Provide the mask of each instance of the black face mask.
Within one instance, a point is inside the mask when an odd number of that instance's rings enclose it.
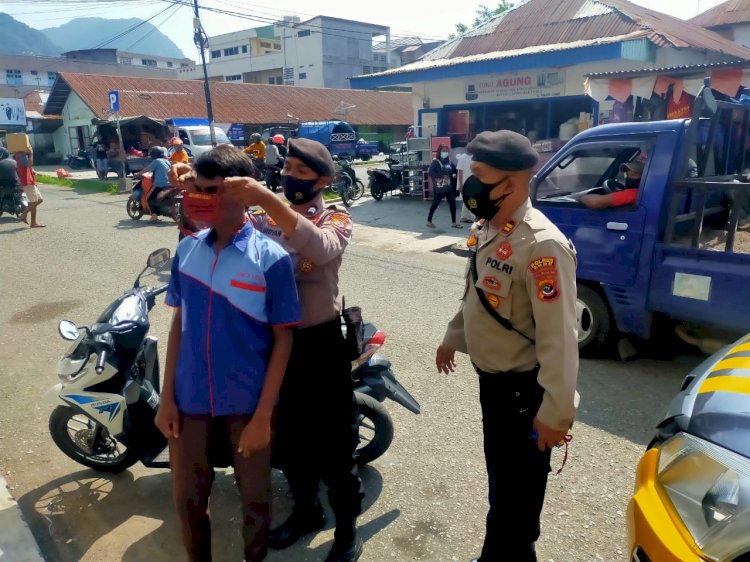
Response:
[[[284,190],[285,197],[294,205],[302,205],[314,200],[319,191],[315,187],[319,180],[318,179],[310,180],[304,180],[282,174],[280,177],[280,183]]]
[[[624,183],[625,187],[628,188],[639,188],[640,178],[631,178],[626,176]]]
[[[491,199],[490,194],[494,188],[498,186],[501,182],[493,184],[485,184],[478,180],[475,176],[471,176],[464,182],[462,195],[464,203],[471,212],[481,219],[490,220],[497,214],[500,209],[499,205],[507,196],[507,194],[497,199]]]

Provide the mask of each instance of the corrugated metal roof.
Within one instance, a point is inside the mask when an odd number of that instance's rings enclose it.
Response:
[[[344,119],[354,125],[407,125],[413,122],[411,95],[407,93],[359,90],[328,89],[221,82],[209,82],[215,122],[257,124],[287,122],[289,113],[302,121],[342,119],[332,113],[343,103],[355,106]],[[206,113],[203,81],[194,80],[163,80],[114,76],[99,76],[61,72],[45,108],[45,112],[60,114],[71,88],[101,120],[108,117],[108,91],[120,91],[120,106],[123,117],[143,115],[163,119],[175,117],[204,117]]]
[[[727,0],[727,1],[703,12],[695,17],[689,20],[693,24],[709,28],[725,26],[741,23],[746,23],[750,22],[750,0]]]
[[[586,74],[585,76],[592,78],[632,77],[650,74],[668,74],[675,77],[683,75],[694,74],[704,70],[718,68],[735,67],[750,68],[750,61],[729,61],[691,65],[627,70],[604,72]]]
[[[376,74],[378,76],[387,76],[428,69],[453,66],[461,64],[480,62],[494,60],[501,60],[534,54],[564,51],[586,47],[609,44],[646,37],[645,32],[637,31],[626,35],[581,41],[577,41],[550,45],[544,45],[511,50],[498,51],[462,57],[444,58],[440,60],[428,60],[422,59],[417,62]],[[370,74],[363,77],[374,76]]]
[[[425,55],[422,60],[438,60],[444,58],[463,57],[498,51],[514,50],[528,47],[597,39],[624,35],[638,31],[646,32],[649,40],[659,47],[693,48],[725,53],[737,58],[750,59],[750,50],[697,25],[634,4],[626,0],[530,0],[498,16],[479,28]]]

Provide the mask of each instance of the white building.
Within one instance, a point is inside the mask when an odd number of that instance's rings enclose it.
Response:
[[[388,69],[388,63],[373,51],[373,39],[380,37],[385,44],[390,44],[390,31],[388,27],[324,16],[319,16],[301,23],[298,17],[288,17],[276,24],[217,36],[209,38],[210,59],[208,65],[209,79],[215,80],[330,88],[349,88],[349,77],[371,72],[373,68]],[[202,76],[202,67],[179,69],[180,78],[198,78]]]

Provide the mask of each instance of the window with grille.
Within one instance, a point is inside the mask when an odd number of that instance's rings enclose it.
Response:
[[[236,75],[225,76],[225,81],[229,82],[230,81],[241,81],[242,79],[242,75],[240,74]]]
[[[306,73],[299,73],[299,78],[300,80],[305,79],[307,78]]]
[[[272,44],[269,42],[261,41],[260,43],[260,47],[263,48],[268,48],[268,49],[272,48]]]
[[[246,45],[242,45],[241,49],[243,54],[249,53],[248,52],[248,46]]]
[[[6,69],[6,83],[9,85],[22,85],[22,75],[20,69]]]
[[[142,64],[143,66],[156,67],[157,65],[157,61],[153,59],[142,59]]]
[[[169,61],[167,63],[167,67],[169,68],[173,68],[173,62]]]
[[[223,53],[225,57],[226,56],[238,55],[239,53],[239,47],[232,47],[230,48],[225,48]]]
[[[131,65],[132,63],[132,59],[130,58],[121,58],[120,60],[120,64]]]
[[[298,37],[306,37],[311,35],[311,34],[310,30],[302,30],[298,32]]]
[[[368,66],[363,66],[363,74],[371,74],[372,72],[372,67]]]
[[[218,50],[212,50],[210,55],[212,59],[220,58],[221,56],[221,51],[220,49]]]

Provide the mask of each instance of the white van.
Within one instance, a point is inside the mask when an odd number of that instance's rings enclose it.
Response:
[[[182,126],[177,128],[177,136],[182,140],[189,154],[194,157],[206,152],[212,148],[210,134],[210,130],[208,126]],[[224,144],[231,144],[231,143],[224,130],[218,127],[214,126],[214,132],[217,145]]]

